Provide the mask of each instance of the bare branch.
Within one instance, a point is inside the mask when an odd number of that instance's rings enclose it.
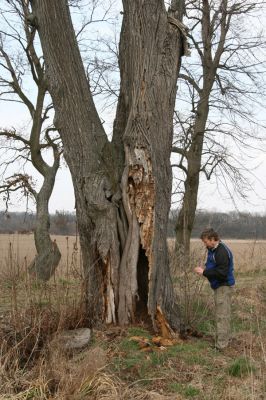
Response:
[[[10,86],[19,97],[22,101],[27,107],[32,117],[34,114],[34,110],[35,110],[33,105],[29,98],[27,97],[21,88],[18,77],[17,76],[15,70],[13,66],[10,58],[6,52],[5,51],[2,44],[0,44],[0,55],[2,55],[5,60],[6,64],[6,68],[10,74],[12,80],[13,81],[9,82]]]
[[[5,198],[6,204],[7,206],[10,199],[10,194],[11,192],[15,192],[21,189],[22,189],[25,196],[29,193],[34,196],[35,200],[36,199],[37,193],[33,187],[33,184],[32,179],[30,176],[21,174],[15,174],[10,177],[6,179],[4,183],[0,185],[0,194],[5,194]]]
[[[27,140],[22,136],[16,133],[16,132],[15,128],[14,130],[1,130],[0,132],[0,136],[3,136],[7,138],[16,140],[17,141],[23,142],[26,146],[25,148],[29,148],[30,142]]]
[[[186,80],[189,84],[193,86],[194,88],[198,93],[199,94],[201,94],[202,90],[197,84],[195,80],[192,77],[185,74],[180,73],[179,76],[180,79]]]

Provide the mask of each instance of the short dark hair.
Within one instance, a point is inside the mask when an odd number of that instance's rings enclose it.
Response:
[[[220,240],[219,235],[214,229],[210,228],[206,228],[208,229],[203,230],[200,236],[200,239],[204,240],[202,239],[206,238],[210,240],[213,239],[216,241]]]

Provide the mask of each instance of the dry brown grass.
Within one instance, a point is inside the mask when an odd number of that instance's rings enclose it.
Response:
[[[27,400],[31,399],[44,400],[83,400],[87,399],[102,400],[183,400],[191,398],[198,400],[264,400],[266,389],[265,369],[266,363],[266,287],[264,283],[266,267],[266,242],[232,241],[226,241],[234,252],[237,277],[237,286],[234,298],[234,343],[227,353],[223,354],[214,353],[209,346],[208,327],[212,320],[213,307],[212,302],[212,294],[207,284],[189,271],[187,284],[189,291],[181,300],[190,302],[185,312],[191,312],[195,301],[199,301],[193,315],[194,321],[203,332],[203,339],[189,337],[184,343],[166,351],[160,355],[143,353],[133,348],[125,330],[110,341],[110,337],[103,332],[94,332],[94,342],[90,348],[78,354],[70,356],[60,349],[53,339],[63,329],[86,325],[83,306],[84,294],[79,248],[74,237],[56,236],[56,240],[62,253],[62,259],[55,275],[48,283],[42,284],[32,281],[27,272],[27,267],[34,253],[33,235],[0,235],[0,333],[0,400]],[[227,371],[232,362],[240,357],[245,357],[253,363],[256,369],[243,378],[230,376]],[[204,258],[204,249],[199,241],[192,241],[192,263]]]
[[[51,379],[47,371],[46,364],[49,354],[47,346],[53,336],[62,330],[84,326],[86,322],[84,295],[84,287],[79,258],[79,251],[74,245],[74,239],[59,238],[63,254],[60,266],[54,277],[48,283],[40,283],[28,274],[28,266],[30,261],[34,256],[33,235],[1,235],[0,240],[0,249],[2,256],[0,263],[0,391],[0,399],[49,399],[57,386],[56,378]]]
[[[1,256],[0,261],[0,272],[7,263],[10,264],[10,258],[12,257],[13,264],[19,268],[26,268],[30,263],[36,254],[33,234],[0,234],[0,252]],[[80,274],[81,268],[81,257],[78,239],[74,236],[68,236],[56,235],[51,238],[56,241],[60,250],[62,255],[59,266],[56,272],[56,275],[61,277],[69,274],[71,269],[72,275],[75,271]]]
[[[255,241],[245,240],[236,240],[230,239],[225,241],[232,250],[234,255],[236,272],[260,271],[266,269],[266,241],[260,240]],[[20,266],[28,265],[35,255],[34,238],[32,234],[0,234],[0,252],[1,256],[0,263],[0,269],[7,261],[9,257],[9,253],[10,245],[12,248],[13,258],[15,263]],[[64,236],[58,235],[52,237],[57,243],[61,252],[62,256],[59,267],[56,274],[59,276],[66,275],[71,266],[75,265],[76,270],[80,272],[81,258],[79,244],[75,236]],[[197,258],[203,260],[205,255],[205,250],[200,240],[194,239],[192,241],[192,253],[197,254]],[[169,239],[169,245],[172,249],[174,241],[173,239]]]

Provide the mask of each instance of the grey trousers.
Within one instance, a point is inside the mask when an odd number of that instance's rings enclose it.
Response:
[[[227,347],[230,339],[231,331],[231,300],[233,288],[228,286],[222,286],[214,290],[215,310],[216,328],[216,332],[215,345],[218,349],[222,349]]]

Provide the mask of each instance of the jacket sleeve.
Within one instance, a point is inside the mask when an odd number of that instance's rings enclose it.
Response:
[[[216,279],[223,282],[227,280],[227,278],[229,271],[229,256],[224,246],[220,245],[219,246],[214,254],[215,258],[216,266],[213,268],[206,270],[204,270],[203,275],[209,279]]]

